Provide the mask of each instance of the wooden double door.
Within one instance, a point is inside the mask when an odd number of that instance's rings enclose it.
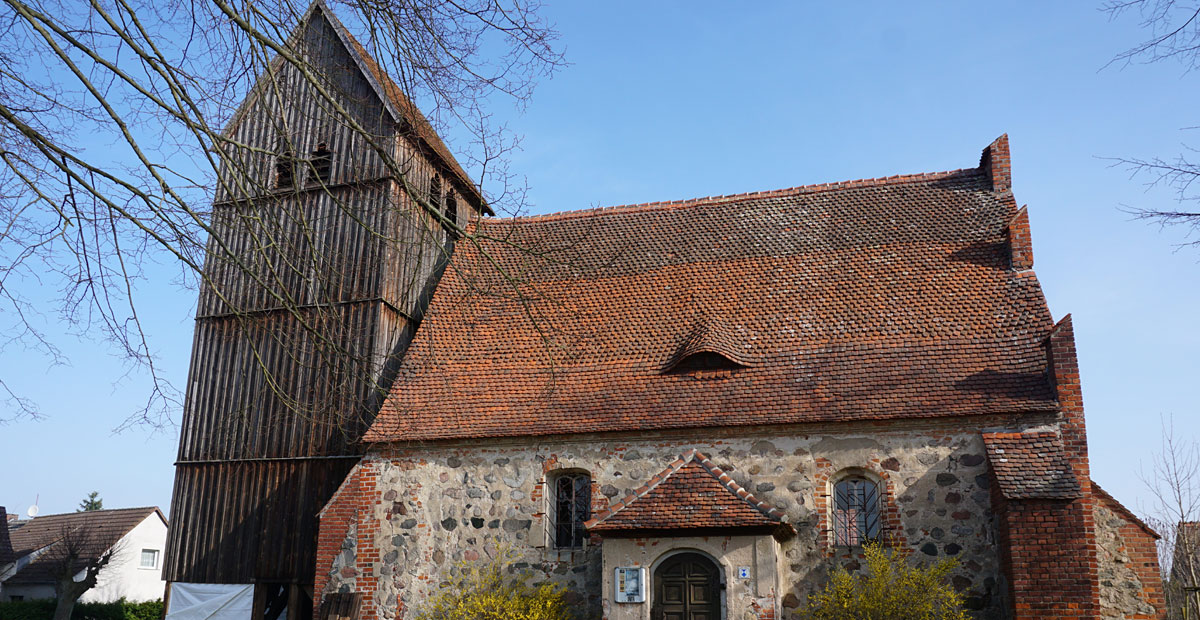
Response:
[[[683,553],[669,558],[656,569],[653,580],[654,584],[652,607],[652,620],[721,620],[721,584],[719,568],[712,560],[698,553]]]

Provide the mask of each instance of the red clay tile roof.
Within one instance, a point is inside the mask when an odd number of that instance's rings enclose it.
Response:
[[[1001,492],[1006,499],[1069,499],[1081,497],[1082,491],[1068,460],[1061,438],[1055,432],[1006,432],[984,433],[983,437],[989,460],[998,481]]]
[[[366,441],[375,442],[945,416],[1051,410],[1057,407],[1042,342],[1054,325],[1033,272],[1011,270],[1006,228],[1018,209],[1009,191],[994,191],[989,169],[983,168],[802,187],[769,192],[479,222],[480,243],[460,242]],[[667,371],[681,356],[708,349],[744,366],[717,377]]]
[[[745,490],[700,452],[691,449],[629,496],[617,501],[585,523],[588,532],[604,534],[645,530],[661,530],[765,528],[791,528],[784,521],[784,513],[760,500]]]
[[[127,533],[149,516],[158,513],[159,517],[165,519],[157,507],[134,508],[92,511],[40,516],[32,519],[18,529],[12,531],[10,535],[15,558],[20,558],[60,541],[70,532],[76,532],[83,544],[84,558],[95,558],[114,545]],[[54,582],[53,565],[57,558],[52,549],[38,557],[5,582],[7,584],[33,584]]]

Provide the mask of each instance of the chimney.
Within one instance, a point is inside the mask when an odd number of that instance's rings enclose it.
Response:
[[[1009,142],[1007,134],[1003,134],[983,150],[979,166],[990,178],[993,192],[1004,192],[1011,191],[1011,160],[1009,148]]]
[[[9,520],[5,507],[0,506],[0,568],[12,561],[14,555],[9,534],[9,528],[8,524]]]
[[[1006,227],[1006,231],[1010,253],[1010,267],[1015,271],[1029,270],[1033,268],[1033,254],[1030,225],[1028,211],[1026,206],[1022,206]]]

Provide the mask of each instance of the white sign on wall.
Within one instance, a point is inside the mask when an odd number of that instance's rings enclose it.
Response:
[[[746,566],[742,566],[737,568],[738,579],[750,579],[750,568]]]
[[[616,567],[615,572],[614,588],[615,592],[615,601],[619,603],[641,603],[645,601],[645,567]]]

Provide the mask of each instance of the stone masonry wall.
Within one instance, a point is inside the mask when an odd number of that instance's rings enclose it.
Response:
[[[1094,521],[1096,528],[1100,590],[1101,617],[1106,619],[1145,620],[1164,618],[1166,609],[1157,553],[1156,540],[1152,532],[1106,493],[1097,490]]]
[[[877,424],[852,432],[811,432],[804,434],[706,432],[704,436],[683,434],[559,441],[437,444],[372,451],[360,464],[360,497],[340,492],[338,500],[358,506],[357,528],[322,527],[322,556],[316,573],[328,577],[322,593],[358,589],[364,592],[363,619],[410,617],[460,561],[477,561],[507,542],[522,556],[517,566],[567,585],[572,603],[582,606],[590,617],[600,617],[601,558],[596,537],[584,551],[557,551],[547,547],[545,480],[557,470],[584,469],[593,477],[593,503],[596,508],[631,492],[689,448],[699,449],[750,491],[786,512],[799,534],[783,544],[782,592],[783,616],[790,616],[824,581],[835,562],[857,570],[860,558],[833,548],[827,495],[840,472],[857,472],[879,480],[884,495],[886,536],[912,549],[917,559],[930,561],[953,555],[960,563],[951,580],[965,595],[977,618],[1004,618],[1005,591],[996,551],[987,466],[980,434],[956,427],[899,423],[882,432]]]

